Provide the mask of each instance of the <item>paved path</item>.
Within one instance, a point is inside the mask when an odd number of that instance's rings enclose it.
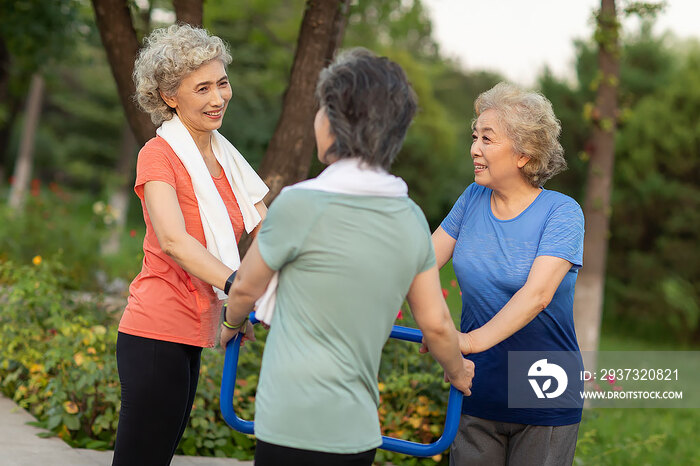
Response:
[[[100,451],[81,449],[73,449],[57,437],[47,438],[41,438],[36,435],[44,430],[26,424],[36,420],[11,400],[0,395],[0,466],[34,466],[48,464],[55,466],[111,466],[112,451]],[[181,456],[176,456],[172,462],[172,466],[252,466],[252,462],[218,458]]]

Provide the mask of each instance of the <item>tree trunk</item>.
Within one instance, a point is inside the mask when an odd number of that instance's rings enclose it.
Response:
[[[342,41],[342,36],[347,18],[348,0],[307,0],[290,77],[289,85],[284,95],[282,111],[272,138],[268,146],[260,168],[261,176],[271,189],[265,199],[266,204],[270,204],[284,186],[303,180],[307,177],[314,148],[313,120],[317,109],[314,93],[319,73],[331,60],[336,48]]]
[[[203,0],[173,0],[173,4],[178,22],[185,23],[195,26],[201,27],[203,23]]]
[[[120,241],[126,222],[128,211],[129,201],[129,197],[131,193],[135,175],[134,171],[136,159],[137,143],[129,126],[125,124],[122,131],[122,138],[119,159],[116,168],[116,173],[119,178],[119,183],[110,197],[108,204],[112,208],[115,219],[115,223],[109,236],[101,246],[101,253],[104,255],[115,254],[119,252],[120,246]]]
[[[44,82],[43,78],[40,74],[36,73],[32,76],[32,80],[30,85],[24,124],[17,161],[15,165],[13,178],[14,180],[11,189],[8,203],[10,207],[16,210],[20,209],[24,203],[32,172],[34,147],[37,129],[40,116],[44,90]]]
[[[574,313],[577,336],[582,351],[591,351],[585,361],[587,370],[594,370],[596,363],[595,351],[598,350],[603,303],[606,261],[609,234],[610,202],[613,179],[615,136],[617,125],[618,105],[617,100],[619,77],[619,27],[614,0],[602,0],[598,20],[597,38],[599,47],[598,58],[598,66],[602,77],[597,92],[595,108],[593,113],[594,125],[591,142],[591,148],[584,206],[584,214],[586,221],[586,230],[584,244],[584,265],[579,274],[574,302]]]
[[[116,82],[119,95],[128,122],[138,143],[142,145],[155,135],[155,127],[152,123],[149,115],[141,111],[136,105],[132,98],[135,93],[135,87],[132,78],[133,69],[139,46],[128,5],[127,0],[92,0],[98,27],[103,45],[106,51],[111,70]]]
[[[283,187],[307,178],[315,143],[313,128],[313,121],[318,107],[314,95],[319,73],[332,59],[335,52],[342,42],[349,8],[349,0],[307,0],[290,77],[289,85],[284,95],[282,109],[275,131],[268,146],[259,171],[261,176],[270,189],[264,200],[268,207]],[[240,257],[244,256],[253,240],[245,232],[238,245]]]

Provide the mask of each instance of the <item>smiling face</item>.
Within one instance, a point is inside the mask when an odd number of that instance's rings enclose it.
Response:
[[[179,86],[174,96],[161,95],[164,101],[171,107],[175,109],[179,118],[195,139],[201,135],[206,135],[212,131],[220,128],[227,105],[232,96],[232,92],[225,69],[224,64],[219,60],[212,60],[185,76]]]
[[[495,110],[489,109],[480,114],[474,126],[472,137],[473,141],[470,152],[474,164],[475,182],[480,185],[490,188],[496,191],[511,186],[515,183],[527,183],[519,170],[529,161],[529,157],[515,152],[512,142],[507,136],[505,130],[498,120],[498,116]]]

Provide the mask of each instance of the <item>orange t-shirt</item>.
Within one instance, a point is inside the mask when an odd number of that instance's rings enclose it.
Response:
[[[179,158],[163,138],[155,137],[147,142],[140,152],[138,158],[135,191],[141,201],[146,228],[146,233],[143,244],[144,256],[142,270],[130,285],[128,303],[120,322],[119,331],[127,334],[203,347],[214,347],[221,303],[209,284],[189,274],[161,249],[146,208],[144,197],[144,184],[149,181],[160,181],[168,183],[175,189],[184,220],[187,233],[206,246],[206,242],[198,206],[190,176]],[[243,219],[239,206],[223,170],[219,178],[211,177],[229,213],[237,243],[244,229]]]

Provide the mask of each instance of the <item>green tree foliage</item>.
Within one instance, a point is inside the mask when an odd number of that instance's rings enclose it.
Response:
[[[392,171],[406,180],[409,186],[409,194],[423,209],[432,227],[436,227],[467,185],[473,181],[472,166],[468,155],[471,142],[470,126],[473,115],[473,100],[481,93],[500,81],[500,77],[491,73],[462,71],[458,64],[441,57],[438,46],[432,36],[432,24],[421,1],[381,0],[372,2],[360,2],[352,5],[344,47],[361,46],[369,48],[394,60],[404,68],[418,97],[419,110]]]
[[[46,0],[39,2],[31,0],[0,0],[0,28],[2,38],[14,60],[14,64],[26,72],[30,73],[65,56],[69,49],[80,37],[83,25],[78,14],[79,6],[78,0]]]
[[[303,14],[304,0],[281,2],[274,0],[258,0],[253,2],[239,2],[227,1],[206,3],[204,10],[204,26],[221,37],[230,45],[233,61],[229,66],[228,72],[233,91],[233,98],[230,103],[221,130],[256,168],[264,156],[267,145],[273,133],[281,110],[282,96],[287,86],[287,80],[293,59],[299,27]]]
[[[37,175],[43,179],[53,179],[78,189],[86,189],[97,195],[103,194],[104,187],[111,185],[111,176],[117,159],[124,116],[103,50],[99,47],[83,42],[69,58],[54,68],[49,78],[47,101],[42,128],[41,149],[37,151]]]
[[[615,186],[611,203],[610,247],[608,255],[604,320],[618,331],[679,337],[685,341],[698,338],[699,298],[697,259],[692,259],[698,239],[697,196],[692,180],[697,180],[699,158],[696,121],[693,104],[697,88],[697,45],[680,43],[669,35],[656,36],[652,32],[652,22],[646,19],[637,30],[623,35],[621,54],[620,87],[620,124],[616,147]],[[588,157],[586,143],[590,132],[591,102],[594,98],[596,77],[595,49],[592,43],[577,41],[577,82],[573,84],[556,78],[545,70],[539,78],[540,89],[552,101],[555,112],[562,122],[562,141],[570,170],[553,178],[547,185],[582,200]]]
[[[80,6],[77,0],[49,0],[40,2],[29,0],[0,0],[0,70],[0,176],[12,172],[12,157],[17,151],[8,149],[8,144],[16,118],[29,87],[30,77],[35,72],[43,73],[69,54],[72,46],[81,39],[86,28],[79,15]],[[5,181],[0,179],[0,185]]]
[[[611,238],[609,304],[617,314],[628,319],[640,321],[649,329],[670,331],[686,339],[700,337],[700,259],[697,247],[700,229],[700,189],[696,181],[700,178],[700,126],[696,117],[700,111],[700,43],[684,44],[685,54],[679,57],[681,64],[667,73],[664,84],[642,98],[632,110],[618,141],[619,162],[616,171],[616,186],[612,219],[613,229]]]
[[[596,48],[593,42],[577,40],[575,44],[576,54],[576,82],[572,83],[554,76],[545,67],[538,80],[539,89],[551,100],[556,115],[561,120],[563,129],[561,139],[569,169],[549,182],[548,186],[582,200],[585,182],[588,153],[592,148],[586,146],[591,130],[590,120],[598,77],[596,59]],[[653,22],[648,19],[643,22],[638,30],[623,35],[621,47],[621,58],[619,97],[620,103],[620,126],[624,127],[625,120],[638,100],[666,84],[673,69],[675,58],[667,42],[671,39],[665,36],[657,37],[652,34]]]

